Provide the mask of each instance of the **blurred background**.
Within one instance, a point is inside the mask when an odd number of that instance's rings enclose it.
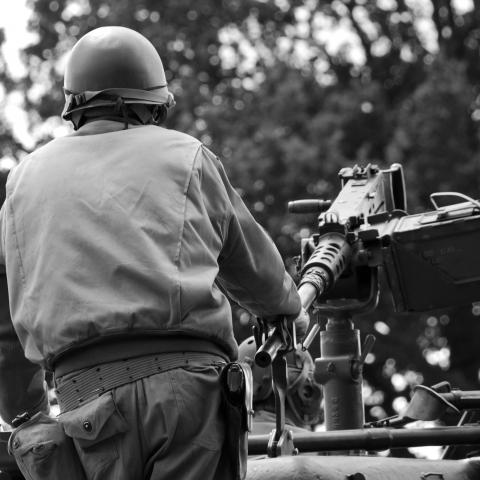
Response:
[[[231,180],[259,222],[269,231],[294,276],[293,257],[299,253],[300,239],[316,231],[316,215],[288,215],[286,202],[303,198],[333,199],[341,188],[337,176],[340,167],[375,163],[384,168],[396,161],[404,165],[410,214],[430,208],[428,196],[433,191],[455,190],[477,198],[480,187],[480,0],[201,0],[71,0],[17,0],[0,6],[1,29],[0,34],[0,166],[5,170],[21,160],[24,155],[53,137],[69,134],[70,128],[59,116],[63,106],[62,77],[66,54],[79,37],[95,27],[119,24],[141,32],[155,45],[163,59],[169,85],[178,102],[166,125],[198,137],[222,159]],[[365,394],[367,421],[396,413],[406,404],[413,384],[431,385],[445,379],[461,389],[479,389],[479,307],[441,311],[425,315],[395,315],[387,288],[375,313],[354,320],[363,335],[374,332],[378,340],[365,368]],[[234,306],[238,341],[249,335],[252,318],[238,306]]]

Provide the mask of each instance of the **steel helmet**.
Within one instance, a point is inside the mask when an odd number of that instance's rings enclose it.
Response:
[[[287,403],[298,424],[311,425],[319,422],[321,415],[321,386],[313,379],[314,367],[314,362],[309,352],[299,348],[287,354],[288,378]],[[262,368],[255,364],[254,359],[257,347],[253,336],[243,341],[239,346],[239,361],[249,364],[252,370],[253,380],[253,401],[254,405],[265,401],[273,395],[271,368]]]
[[[74,46],[67,62],[64,78],[64,91],[67,99],[62,115],[65,120],[72,120],[72,114],[91,108],[115,105],[120,98],[125,104],[159,105],[167,109],[174,105],[173,95],[168,90],[163,64],[153,44],[138,32],[124,27],[116,26],[96,28],[83,36]]]

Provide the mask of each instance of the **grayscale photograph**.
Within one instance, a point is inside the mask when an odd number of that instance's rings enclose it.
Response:
[[[2,0],[0,14],[0,480],[480,480],[480,127],[480,0]]]

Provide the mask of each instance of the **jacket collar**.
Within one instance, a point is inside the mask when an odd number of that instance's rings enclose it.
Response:
[[[119,121],[118,122],[113,120],[99,119],[87,123],[81,127],[76,131],[72,132],[71,136],[80,136],[91,135],[114,132],[124,130],[124,126],[123,122]],[[134,128],[144,127],[146,125],[135,125],[129,124],[129,129]]]

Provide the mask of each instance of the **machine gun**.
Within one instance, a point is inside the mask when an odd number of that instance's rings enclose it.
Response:
[[[396,312],[419,312],[471,303],[480,300],[480,257],[475,253],[480,237],[480,203],[459,193],[435,193],[430,196],[436,210],[414,215],[407,215],[405,190],[402,167],[396,164],[386,171],[372,165],[342,169],[339,174],[343,188],[333,203],[322,202],[323,208],[328,207],[319,217],[318,233],[307,239],[302,240],[300,268],[302,278],[299,286],[309,283],[315,286],[317,299],[342,298],[341,303],[356,312],[374,309],[376,284],[365,279],[374,280],[379,267],[385,269],[393,297]],[[289,202],[289,212],[315,212],[319,201]],[[458,197],[464,202],[438,207],[436,199],[442,196],[446,198]],[[322,311],[337,311],[335,302],[326,302],[331,306]],[[346,278],[354,281],[347,285]]]
[[[302,240],[298,268],[300,275],[299,292],[304,308],[313,310],[319,317],[328,318],[325,329],[321,330],[320,323],[315,323],[303,343],[306,349],[320,331],[321,357],[315,360],[315,380],[323,385],[325,425],[327,432],[309,435],[305,438],[296,438],[295,445],[312,450],[353,450],[386,449],[393,446],[438,445],[480,443],[480,427],[451,427],[402,431],[394,428],[409,422],[410,416],[366,426],[362,394],[363,364],[375,341],[374,335],[367,336],[364,345],[360,348],[360,333],[353,325],[352,316],[372,311],[377,305],[379,293],[378,271],[383,268],[392,293],[394,307],[397,312],[422,312],[480,301],[480,257],[475,253],[480,240],[480,203],[464,195],[451,192],[431,194],[434,210],[414,215],[407,215],[405,185],[402,166],[395,164],[383,171],[376,166],[345,168],[340,171],[341,191],[333,202],[315,199],[290,202],[288,208],[291,213],[318,213],[318,232]],[[285,367],[278,359],[293,347],[285,323],[269,331],[264,325],[261,331],[264,342],[257,352],[256,361],[259,366],[273,365],[272,374],[277,403],[277,424],[269,439],[268,454],[272,456],[295,452],[292,440],[283,423]],[[446,392],[422,397],[419,403],[425,407],[427,396],[433,411],[439,404],[455,407],[449,400],[461,398]],[[480,408],[480,392],[463,393],[461,399],[469,398],[468,408]],[[249,443],[252,453],[260,453],[259,447],[266,439],[254,438]],[[456,203],[439,206],[437,202],[440,197],[457,199]],[[414,404],[411,409],[420,420],[424,414]],[[425,392],[418,388],[417,398]]]

